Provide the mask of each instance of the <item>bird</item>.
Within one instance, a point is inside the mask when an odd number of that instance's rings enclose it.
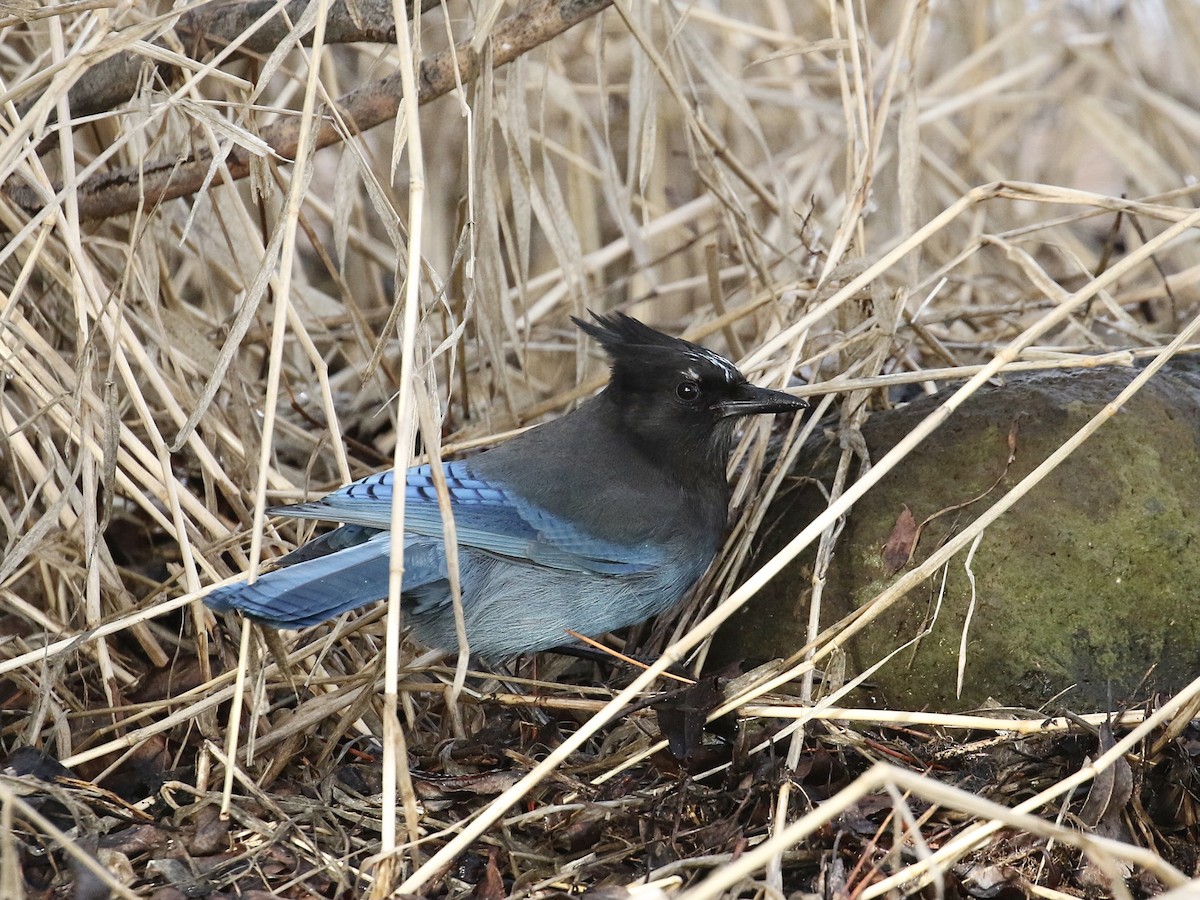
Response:
[[[591,314],[593,320],[571,319],[606,351],[612,374],[605,389],[572,411],[472,457],[441,463],[456,531],[462,609],[469,651],[488,661],[574,644],[572,633],[592,637],[632,625],[672,608],[701,577],[719,550],[727,529],[731,490],[726,472],[738,421],[746,416],[795,412],[810,406],[803,398],[751,384],[732,362],[701,346],[657,330],[624,313]],[[405,491],[401,601],[406,624],[419,643],[444,651],[458,649],[442,520],[432,467],[427,464],[369,475],[315,501],[270,509],[271,514],[344,523],[287,555],[251,583],[233,583],[210,592],[204,600],[215,611],[235,610],[270,627],[302,629],[388,596],[392,493],[401,485]]]

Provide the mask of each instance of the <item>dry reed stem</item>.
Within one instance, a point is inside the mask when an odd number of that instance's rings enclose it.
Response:
[[[249,176],[257,159],[268,155],[293,161],[300,146],[301,127],[288,119],[265,129],[261,137],[247,137],[247,142],[220,159],[202,151],[193,160],[140,163],[135,167],[80,181],[68,193],[68,202],[78,205],[78,214],[85,219],[111,217],[189,195],[213,183],[225,183]],[[492,36],[498,49],[493,55],[494,65],[504,65],[606,7],[612,0],[541,0],[499,25]],[[321,121],[315,135],[315,149],[321,149],[394,118],[402,95],[399,76],[390,76],[340,97],[332,114]],[[421,63],[421,103],[433,100],[478,75],[480,56],[462,45]],[[8,192],[15,203],[32,213],[44,207],[46,198],[17,185]],[[67,69],[63,80],[72,80],[73,70]],[[214,180],[214,166],[219,164],[221,174]]]
[[[1031,833],[1043,835],[1080,848],[1090,856],[1131,862],[1150,870],[1166,885],[1174,887],[1187,883],[1187,877],[1152,852],[1123,842],[1093,835],[1051,823],[1021,811],[1024,805],[1010,809],[972,794],[884,763],[878,763],[852,784],[816,809],[792,823],[777,835],[715,872],[697,886],[680,893],[681,900],[706,900],[719,896],[763,866],[774,852],[796,843],[867,795],[881,788],[895,787],[943,806],[963,811],[988,820],[991,828],[1011,827]],[[917,875],[926,874],[925,883],[941,872],[935,865],[944,865],[951,853],[930,856],[896,876],[873,885],[861,894],[865,900],[898,888],[911,892],[922,886],[915,883]]]
[[[262,841],[278,833],[242,804],[284,809],[261,778],[299,770],[302,739],[323,742],[322,767],[350,732],[385,730],[389,779],[410,751],[507,709],[591,716],[513,784],[457,822],[439,820],[405,789],[406,837],[395,841],[404,890],[430,889],[459,850],[574,809],[554,801],[514,815],[511,805],[573,777],[586,793],[624,773],[654,774],[656,741],[644,711],[614,722],[674,659],[702,660],[711,633],[796,551],[819,535],[994,373],[1152,361],[1114,404],[1124,402],[1170,354],[1195,351],[1199,265],[1195,239],[1195,55],[1178,50],[1200,34],[1200,16],[1190,4],[1163,0],[1172,26],[1111,21],[1066,4],[1039,4],[994,27],[985,4],[629,4],[570,33],[567,18],[547,15],[529,39],[491,3],[474,24],[452,3],[416,36],[415,51],[441,79],[419,93],[454,91],[456,107],[409,104],[399,121],[402,49],[349,45],[302,51],[276,18],[234,28],[224,52],[191,60],[174,11],[77,3],[10,15],[0,66],[0,170],[8,199],[0,205],[0,315],[7,542],[0,568],[0,607],[22,625],[0,658],[0,674],[35,698],[6,739],[43,746],[103,779],[159,740],[197,767],[195,797],[205,797],[211,761],[241,786],[229,812]],[[530,698],[497,693],[464,667],[404,669],[395,618],[374,613],[290,639],[289,666],[304,693],[287,712],[264,705],[292,688],[273,664],[246,675],[253,769],[239,770],[209,743],[235,690],[232,672],[209,673],[208,620],[195,592],[301,536],[263,529],[262,507],[410,458],[415,370],[421,370],[422,441],[445,452],[484,446],[596,390],[600,364],[564,326],[568,313],[617,306],[733,350],[752,377],[781,386],[799,372],[810,396],[962,382],[938,412],[743,587],[731,590],[787,464],[756,481],[765,456],[761,432],[739,448],[742,519],[695,605],[653,631],[646,646],[668,648],[651,668],[616,695],[535,678]],[[692,862],[735,884],[766,870],[769,888],[786,890],[805,835],[869,790],[898,790],[958,809],[974,824],[922,859],[866,886],[865,896],[914,887],[1003,827],[1081,843],[1034,814],[1117,758],[1111,752],[1014,809],[997,809],[931,779],[880,768],[795,823],[792,789],[774,792],[775,832],[731,867],[729,854],[700,854]],[[982,729],[1047,737],[1067,724],[845,709],[846,686],[804,708],[764,696],[837,654],[848,637],[988,526],[982,519],[856,618],[821,630],[793,658],[735,684],[721,710],[755,721],[792,720],[754,744],[757,757],[785,738],[796,761],[804,723]],[[382,831],[343,862],[310,832],[287,837],[313,868],[383,892],[392,879],[363,874],[368,856],[389,851],[397,791],[353,810]],[[181,72],[169,86],[153,81],[125,109],[76,103],[107,60],[129,54]],[[134,705],[126,694],[152,668],[195,663],[200,681],[174,696]],[[1186,722],[1199,694],[1193,685],[1138,724],[1118,746]],[[993,509],[997,517],[1112,415],[1113,404]],[[1159,860],[1087,839],[1088,853],[1134,861],[1173,885],[1179,876]],[[88,711],[103,722],[86,740],[63,724]],[[685,859],[678,869],[703,896],[718,896],[726,881],[695,881]],[[321,118],[316,106],[340,96],[351,117]],[[114,524],[134,525],[148,547],[116,540]],[[428,171],[405,162],[417,139],[427,147]],[[808,429],[792,428],[781,451],[791,460]],[[898,810],[919,845],[923,823]],[[330,22],[313,3],[305,26]],[[588,885],[588,867],[563,869]],[[669,778],[649,793],[673,796]]]

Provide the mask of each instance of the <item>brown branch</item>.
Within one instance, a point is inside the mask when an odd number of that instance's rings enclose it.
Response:
[[[157,161],[97,175],[80,184],[77,196],[80,217],[87,219],[105,218],[133,211],[140,203],[155,204],[192,194],[201,188],[212,161],[211,151],[204,150],[181,162],[177,159]],[[491,36],[493,68],[503,66],[609,6],[613,0],[535,0],[524,9],[496,24]],[[337,103],[341,114],[357,133],[394,119],[402,94],[400,77],[397,73],[345,94]],[[424,104],[449,92],[460,82],[469,82],[479,74],[482,58],[465,40],[452,51],[445,51],[421,62],[419,78],[419,103]],[[293,159],[298,146],[299,122],[293,117],[265,127],[260,135],[276,156]],[[226,167],[232,180],[240,179],[249,174],[252,153],[235,146],[226,157]],[[25,185],[9,186],[8,196],[31,215],[42,207],[37,195]],[[317,149],[342,141],[343,135],[328,116],[322,120],[316,139]],[[224,181],[219,172],[213,184]]]
[[[335,0],[329,7],[324,41],[331,44],[356,42],[395,43],[396,37],[391,0],[355,0],[352,11],[348,9],[347,0]],[[206,5],[182,16],[175,30],[182,37],[214,43],[227,44],[239,39],[246,28],[276,6],[276,0],[247,0],[239,3]],[[293,0],[285,6],[286,16],[276,15],[240,45],[247,50],[259,53],[270,53],[293,32],[289,24],[298,20],[311,0]],[[425,12],[440,4],[439,0],[422,0],[421,9]],[[305,32],[300,41],[306,45],[311,43],[311,32]],[[409,13],[410,18],[415,7],[410,4]]]
[[[201,50],[214,45],[224,46],[239,40],[239,51],[268,55],[292,34],[293,26],[310,0],[293,0],[263,25],[243,40],[242,36],[248,27],[276,6],[275,0],[247,0],[240,2],[208,5],[181,15],[173,30],[197,59]],[[133,52],[121,52],[101,61],[83,73],[68,93],[72,116],[81,117],[98,114],[115,108],[133,97],[142,83],[146,68],[155,67],[166,81],[171,81],[170,65]],[[345,0],[334,0],[329,9],[326,24],[325,43],[332,44],[359,42],[394,44],[396,37],[391,0],[356,0],[352,14]],[[23,115],[39,98],[36,94],[17,107]],[[422,13],[440,4],[440,0],[422,0]],[[301,44],[312,44],[310,30],[299,37]]]

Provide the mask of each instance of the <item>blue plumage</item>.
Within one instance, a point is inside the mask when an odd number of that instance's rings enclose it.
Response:
[[[672,606],[703,573],[719,547],[726,523],[728,496],[725,469],[737,416],[806,408],[805,401],[750,385],[731,363],[706,350],[618,315],[579,325],[602,342],[613,362],[613,380],[606,390],[574,412],[473,458],[443,464],[459,551],[459,569],[468,639],[473,651],[494,659],[572,642],[567,630],[595,635],[641,621]],[[394,470],[368,476],[313,502],[272,510],[281,514],[346,523],[288,555],[251,585],[237,584],[212,591],[205,600],[214,610],[238,610],[269,625],[294,628],[314,624],[386,596]],[[404,571],[402,592],[408,622],[421,642],[448,650],[456,646],[441,514],[431,468],[425,464],[405,472]]]

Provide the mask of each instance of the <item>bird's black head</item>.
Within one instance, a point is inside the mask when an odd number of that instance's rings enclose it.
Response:
[[[601,344],[611,360],[612,379],[600,398],[612,404],[619,425],[637,448],[689,481],[691,477],[718,477],[723,480],[737,418],[747,415],[796,411],[810,406],[805,400],[750,384],[732,362],[696,344],[662,333],[622,313],[605,316],[592,313],[594,322],[573,319],[578,326]]]

